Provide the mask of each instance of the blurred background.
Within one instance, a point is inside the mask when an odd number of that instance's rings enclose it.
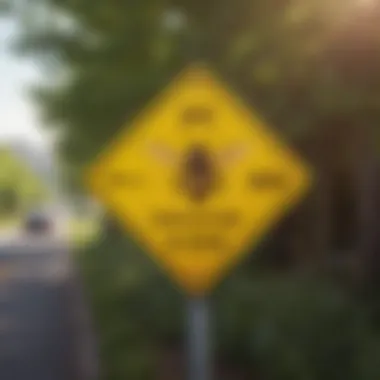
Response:
[[[211,299],[212,306],[215,379],[222,380],[380,380],[380,154],[380,2],[376,0],[218,0],[0,0],[0,379],[5,380],[64,380],[68,379],[137,380],[173,380],[186,378],[184,314],[184,298],[165,275],[86,191],[82,183],[83,168],[186,64],[199,59],[205,61],[313,167],[317,178],[307,198],[290,212],[217,289]]]

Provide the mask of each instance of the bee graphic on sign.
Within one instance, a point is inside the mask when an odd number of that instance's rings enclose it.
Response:
[[[180,167],[180,173],[178,181],[178,186],[182,192],[186,194],[193,202],[203,202],[218,190],[222,186],[223,170],[231,166],[239,163],[244,158],[248,151],[247,147],[243,144],[235,144],[215,153],[202,144],[192,144],[182,155],[177,153],[170,147],[156,142],[149,147],[149,153],[155,160],[167,166]]]

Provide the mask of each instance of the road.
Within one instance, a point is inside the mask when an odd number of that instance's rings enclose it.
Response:
[[[0,380],[84,380],[95,378],[89,375],[92,369],[88,353],[83,351],[92,349],[87,326],[82,317],[84,308],[79,297],[79,288],[70,263],[67,246],[63,242],[9,236],[0,240]]]

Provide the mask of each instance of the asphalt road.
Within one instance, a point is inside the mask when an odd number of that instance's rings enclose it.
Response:
[[[0,242],[0,380],[85,380],[94,378],[94,357],[90,358],[93,345],[86,322],[83,318],[84,302],[79,296],[80,292],[70,262],[67,247],[61,242],[42,240],[31,240],[27,238],[19,238]]]

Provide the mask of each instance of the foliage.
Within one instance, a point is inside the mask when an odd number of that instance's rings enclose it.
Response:
[[[15,216],[15,213],[20,213],[33,206],[48,199],[49,195],[48,189],[44,185],[37,175],[34,174],[32,170],[18,160],[16,156],[7,148],[0,148],[0,214],[5,217],[11,216]]]
[[[101,239],[95,246],[86,248],[80,255],[81,267],[92,303],[100,338],[101,345],[100,349],[104,370],[104,378],[108,380],[116,380],[125,378],[138,379],[151,379],[154,373],[159,345],[163,341],[179,334],[180,312],[179,297],[168,285],[164,277],[157,272],[152,264],[135,245],[116,234],[111,234],[105,239]]]
[[[351,299],[343,289],[317,278],[286,276],[273,278],[258,274],[258,278],[252,279],[235,278],[230,287],[233,294],[225,294],[218,310],[220,322],[220,336],[224,337],[223,348],[242,365],[241,359],[253,373],[258,372],[266,379],[336,379],[342,376],[347,379],[371,379],[375,377],[365,377],[366,371],[377,369],[376,360],[372,355],[372,361],[366,356],[368,348],[380,342],[372,337],[373,331],[368,322],[366,313],[355,300]],[[366,365],[361,361],[364,356],[367,360]]]
[[[224,1],[150,0],[133,3],[129,0],[97,2],[61,0],[46,0],[51,7],[51,21],[43,23],[44,27],[28,28],[18,49],[24,53],[31,53],[49,66],[63,68],[61,79],[52,86],[41,86],[36,95],[44,106],[47,124],[64,129],[61,151],[65,160],[79,171],[121,127],[126,125],[157,91],[189,60],[200,58],[210,63],[251,105],[255,105],[261,114],[290,137],[306,133],[310,129],[323,126],[326,119],[338,117],[351,121],[370,122],[378,116],[379,76],[376,69],[380,59],[376,17],[379,11],[377,6],[351,1],[342,6],[341,2],[288,0],[249,1],[245,0]]]
[[[10,217],[14,216],[17,212],[19,208],[18,205],[18,197],[16,191],[16,189],[12,187],[5,187],[0,190],[0,215],[4,217]]]
[[[367,309],[340,287],[322,279],[305,276],[283,276],[275,278],[258,273],[254,278],[245,274],[243,267],[226,282],[211,300],[213,327],[216,350],[224,368],[238,369],[250,378],[302,380],[335,379],[343,377],[349,380],[373,380],[378,378],[379,340],[369,322]],[[134,244],[115,234],[81,253],[83,271],[99,327],[105,379],[157,379],[160,354],[174,343],[184,345],[184,298],[140,251]]]

